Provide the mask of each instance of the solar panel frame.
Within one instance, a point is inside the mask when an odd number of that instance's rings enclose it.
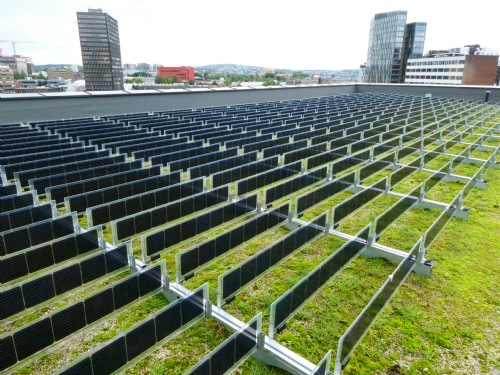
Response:
[[[28,185],[29,181],[30,180],[42,177],[52,176],[58,174],[84,170],[87,169],[93,169],[107,165],[125,161],[127,155],[116,155],[113,156],[91,159],[70,163],[48,167],[22,171],[14,173],[14,178],[18,180],[23,187]]]
[[[335,277],[340,272],[368,245],[368,235],[371,230],[372,224],[370,223],[357,233],[353,239],[344,244],[331,255],[324,260],[271,304],[270,311],[269,337],[273,338],[280,329],[289,320],[306,304],[327,285],[329,281]],[[344,258],[341,267],[333,269],[333,265],[332,260],[340,255],[345,254],[348,247],[353,247],[353,251],[349,251],[348,259],[344,262]],[[285,302],[289,304],[286,315],[280,305]],[[295,296],[295,291],[299,293]],[[326,275],[322,274],[326,271]],[[309,290],[310,286],[313,289]]]
[[[48,242],[54,239],[64,236],[64,233],[68,232],[67,225],[71,225],[71,233],[76,232],[79,227],[76,215],[76,213],[70,213],[57,217],[59,218],[44,220],[30,225],[0,233],[0,241],[3,239],[4,246],[2,250],[6,252],[0,254],[1,255],[12,254],[32,247],[36,244],[41,244],[42,239],[38,238],[33,241],[30,237],[30,231],[33,233],[38,232],[45,237],[52,237]],[[44,228],[48,225],[50,225],[52,229],[50,233],[43,232],[40,228]],[[71,220],[71,224],[66,222]]]
[[[107,157],[111,157],[111,150],[100,150],[98,151],[92,151],[55,157],[49,157],[44,159],[40,159],[1,166],[0,167],[0,173],[5,173],[8,179],[18,178],[16,174],[25,171],[38,170],[38,169],[54,167],[71,163],[76,163],[88,160],[97,159]]]
[[[183,194],[192,194],[196,188],[202,192],[206,184],[205,179],[201,178],[182,182],[176,183],[135,195],[130,196],[95,206],[86,208],[86,214],[88,225],[91,227],[95,225],[107,223],[128,216],[142,212],[142,206],[146,202],[154,198],[155,207],[146,207],[146,209],[154,208],[170,202],[170,194],[174,195],[173,199],[177,201],[176,191],[181,189],[185,186],[193,186],[193,189],[182,191]],[[171,174],[162,176],[167,177]],[[156,206],[157,202],[160,205]]]
[[[302,161],[299,160],[293,163],[278,167],[272,169],[237,181],[235,185],[235,196],[240,196],[247,193],[266,186],[291,177],[302,172]]]
[[[251,240],[254,241],[264,234],[284,224],[288,219],[288,213],[290,209],[290,201],[269,211],[264,212],[247,221],[244,223],[232,228],[218,236],[211,238],[196,245],[186,250],[175,253],[176,281],[178,283],[182,282],[181,277],[204,268],[210,264],[238,249],[239,246]],[[230,242],[222,249],[217,249],[218,239],[222,237],[232,237],[236,232],[240,231],[251,223],[255,224],[255,232],[248,238],[243,238],[236,243]],[[196,255],[197,263],[193,263],[193,267],[183,270],[182,264],[189,254]],[[261,221],[266,218],[266,223],[265,227],[260,226],[259,231],[257,231],[257,222]],[[212,257],[202,258],[202,252],[211,251]],[[273,215],[282,218],[277,220],[270,220],[268,216]]]
[[[46,199],[53,199],[60,203],[64,202],[68,212],[72,211],[70,207],[72,199],[78,199],[73,197],[94,191],[124,184],[139,183],[138,181],[148,181],[161,178],[161,176],[165,176],[161,165],[157,166],[152,166],[148,168],[136,169],[98,177],[90,179],[77,181],[45,188],[45,193]]]
[[[54,200],[40,205],[34,205],[5,212],[0,214],[0,232],[11,230],[33,224],[37,222],[52,218],[56,218],[58,215]]]
[[[221,187],[208,190],[188,196],[148,210],[134,215],[127,216],[121,219],[111,221],[110,225],[111,227],[113,244],[115,245],[121,242],[125,239],[132,239],[136,238],[145,232],[168,223],[176,220],[184,216],[182,209],[182,202],[187,201],[193,202],[202,197],[207,197],[216,194],[215,199],[205,199],[205,207],[199,208],[193,206],[194,212],[202,211],[206,209],[217,205],[222,202],[227,202],[229,198],[229,186],[221,186]],[[142,214],[150,213],[151,217],[150,226],[146,229],[142,231],[137,231],[137,223],[135,222]],[[134,221],[134,225],[131,222],[130,226],[135,228],[135,232],[131,232],[127,235],[119,234],[123,230],[119,227],[124,227],[128,224],[126,223]],[[172,215],[168,209],[174,205],[179,206],[179,210],[174,210],[179,213],[172,217]],[[153,223],[153,217],[157,214],[164,216],[165,220],[155,219]],[[203,177],[203,184],[205,187],[205,181]]]
[[[315,240],[317,236],[323,234],[326,230],[328,219],[328,211],[313,219],[305,225],[295,229],[282,238],[239,263],[234,267],[218,276],[218,294],[217,305],[219,308],[223,307],[227,300],[247,287],[274,269],[274,268],[288,259],[294,254],[300,251],[311,242]],[[240,278],[240,284],[236,289],[234,284],[232,288],[233,293],[229,294],[224,289],[225,279],[237,272],[248,263],[252,263],[257,262],[255,277],[252,279],[247,278],[246,284],[241,284]],[[272,257],[273,248],[280,249],[284,249],[290,247],[284,242],[290,242],[290,239],[294,243],[292,251],[288,251],[288,255],[284,253],[281,259],[275,259],[274,264]],[[294,238],[310,228],[313,229],[321,227],[323,228],[311,238],[308,238],[304,241],[297,243]],[[258,264],[264,259],[264,264]],[[233,279],[233,284],[237,281]]]
[[[25,308],[21,313],[24,314],[37,310],[46,305],[62,298],[81,286],[87,286],[105,277],[109,277],[130,267],[130,257],[133,256],[131,242],[127,242],[113,248],[94,253],[59,266],[54,269],[45,270],[41,273],[24,281],[17,282],[6,290],[9,290],[21,287],[23,291],[23,296]],[[109,268],[108,263],[111,259],[110,256],[116,253],[121,253],[121,267],[117,267]],[[11,320],[20,315],[21,311],[13,315],[6,317]],[[75,278],[79,275],[79,281]],[[38,289],[43,287],[43,291]]]
[[[239,329],[228,338],[220,344],[212,351],[206,355],[193,366],[184,374],[199,374],[216,375],[228,373],[238,367],[257,350],[258,336],[262,328],[262,313],[260,313],[248,321],[243,327]]]
[[[273,169],[279,166],[280,157],[276,155],[268,158],[255,161],[232,168],[217,172],[210,175],[210,187],[218,187],[230,183],[244,179],[250,176],[254,176],[258,173],[258,169],[265,169],[269,170],[269,167]]]
[[[30,179],[29,184],[30,190],[34,190],[44,192],[47,187],[75,182],[88,179],[97,179],[104,176],[114,174],[118,174],[120,173],[143,168],[144,161],[141,159],[139,160],[135,160],[131,162],[124,161],[99,167],[83,170],[59,174],[38,178]],[[124,154],[119,157],[125,159]]]
[[[206,219],[210,216],[211,230],[223,223],[226,224],[236,219],[249,214],[257,210],[258,193],[241,199],[232,201],[225,205],[211,210],[195,218],[188,219],[190,228],[185,220],[141,236],[142,259],[144,262],[153,255],[167,251],[173,246],[191,239],[186,237],[189,234],[181,235],[183,226],[187,231],[192,231],[197,219]],[[211,218],[214,214],[221,217],[221,222],[216,222]],[[154,241],[159,241],[154,249],[150,249]],[[230,216],[225,213],[229,209],[232,209]],[[201,234],[195,230],[194,235]],[[163,231],[164,236],[160,235]],[[160,238],[164,238],[163,242]],[[163,249],[159,247],[164,246]]]
[[[17,195],[13,195],[2,197],[0,197],[0,213],[5,214],[16,210],[35,205],[38,203],[38,197],[35,192],[29,190],[29,192]]]

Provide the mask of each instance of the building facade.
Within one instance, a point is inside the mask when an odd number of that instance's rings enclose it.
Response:
[[[497,74],[499,58],[498,54],[482,54],[479,50],[479,45],[473,46],[466,46],[462,48],[453,48],[446,51],[429,51],[429,54],[420,58],[409,58],[405,76],[405,83],[410,84],[445,85],[494,85]]]
[[[419,58],[423,56],[424,52],[424,47],[426,31],[427,24],[424,22],[416,22],[412,23],[408,23],[405,28],[405,32],[403,49],[401,70],[399,82],[404,82],[406,70],[408,59],[413,58]]]
[[[194,80],[194,67],[183,66],[181,67],[157,67],[157,74],[161,76],[165,76],[171,78],[176,74],[179,79],[179,80],[183,82],[187,82],[190,80]]]
[[[380,13],[375,15],[370,24],[370,30],[364,82],[371,83],[400,83],[404,82],[406,62],[413,54],[421,56],[423,52],[426,28],[426,23],[418,22],[406,24],[407,15],[407,11],[392,11],[394,12]]]
[[[47,70],[47,79],[51,80],[56,79],[71,80],[73,83],[76,79],[75,72],[71,69],[65,68],[58,68],[60,69],[55,69]]]
[[[150,71],[151,69],[151,65],[148,63],[138,63],[137,66],[137,70],[146,71]]]
[[[8,66],[0,65],[0,92],[4,92],[9,91],[15,88],[15,83],[13,74],[13,70]]]
[[[89,9],[88,12],[77,12],[77,19],[78,23],[83,64],[83,69],[86,85],[86,90],[93,91],[122,90],[124,86],[118,25],[117,21],[106,13],[103,13],[101,9]]]

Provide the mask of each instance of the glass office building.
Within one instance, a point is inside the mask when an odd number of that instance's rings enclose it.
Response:
[[[406,26],[405,31],[403,51],[403,58],[401,71],[399,83],[403,83],[405,81],[406,67],[407,67],[408,59],[413,58],[422,58],[424,53],[424,46],[427,22],[415,22],[413,23],[408,23]]]
[[[426,23],[417,22],[406,25],[407,11],[392,11],[394,12],[380,13],[375,15],[370,24],[370,29],[369,42],[364,82],[371,83],[403,83],[405,75],[405,64],[407,59],[414,54],[423,54],[423,47],[425,36]]]
[[[123,81],[123,74],[120,45],[118,25],[117,21],[106,13],[103,13],[101,9],[89,9],[88,12],[77,12],[77,17],[82,55],[84,76],[85,78],[86,90],[93,91],[123,90],[124,86]]]

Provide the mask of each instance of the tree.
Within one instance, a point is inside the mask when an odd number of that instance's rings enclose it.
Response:
[[[212,85],[218,86],[217,82],[214,80],[213,82],[212,80]]]
[[[172,77],[172,83],[179,83],[180,81],[179,77],[178,76],[174,74]]]
[[[169,77],[158,75],[155,78],[155,83],[158,84],[171,84],[172,82],[172,81]]]
[[[195,81],[191,79],[190,79],[188,83],[190,84],[188,85],[194,85],[195,83]]]
[[[276,85],[276,83],[273,78],[268,78],[264,81],[263,86],[269,86]]]
[[[300,79],[303,78],[308,77],[308,75],[301,71],[295,71],[297,72],[293,72],[292,78],[296,79]]]
[[[26,78],[26,75],[24,71],[16,71],[12,74],[14,75],[14,79],[17,80],[23,79]]]
[[[203,77],[202,73],[198,72],[195,72],[194,75],[196,77],[203,78]]]
[[[36,77],[36,79],[40,79],[41,80],[45,79],[44,75],[40,72]]]
[[[125,83],[129,83],[130,85],[130,83],[135,84],[143,83],[144,82],[142,78],[133,78],[131,79],[127,79],[126,78]]]
[[[132,74],[132,77],[151,77],[152,75],[150,73],[146,72],[136,72]]]
[[[275,74],[273,73],[266,73],[264,77],[264,78],[268,79],[266,78],[270,78],[274,79],[275,78]]]

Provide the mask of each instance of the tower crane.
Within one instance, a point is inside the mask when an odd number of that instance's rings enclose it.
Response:
[[[5,42],[12,43],[13,48],[14,56],[16,55],[15,44],[16,43],[37,43],[33,41],[26,41],[8,40],[0,40],[0,44],[1,43]]]

